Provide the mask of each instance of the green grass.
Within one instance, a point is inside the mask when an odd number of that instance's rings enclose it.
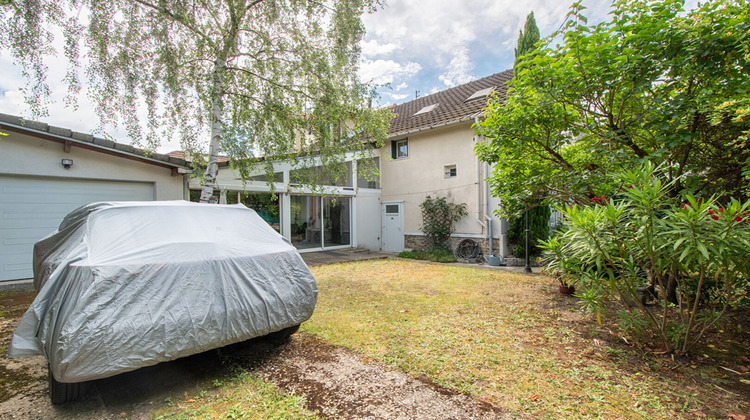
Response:
[[[257,377],[241,372],[234,378],[225,383],[216,379],[209,387],[209,391],[203,391],[198,395],[183,398],[179,401],[175,401],[171,398],[165,401],[165,406],[154,413],[153,418],[160,420],[221,419],[316,419],[320,417],[305,408],[305,401],[303,397],[282,393],[276,386]]]
[[[450,249],[440,248],[432,248],[427,251],[414,250],[412,251],[405,251],[398,254],[399,257],[409,259],[424,260],[445,263],[456,262],[457,259]]]
[[[573,299],[556,293],[557,286],[552,278],[398,260],[377,260],[354,263],[321,266],[312,268],[320,288],[318,307],[312,319],[302,325],[304,331],[318,335],[335,344],[349,347],[415,376],[424,375],[440,385],[467,393],[506,409],[512,414],[554,418],[661,418],[684,417],[696,410],[711,412],[705,406],[718,407],[713,414],[722,416],[731,411],[742,413],[750,409],[745,401],[722,392],[702,378],[697,378],[689,365],[672,364],[666,358],[647,355],[626,345],[621,339],[578,312]]]

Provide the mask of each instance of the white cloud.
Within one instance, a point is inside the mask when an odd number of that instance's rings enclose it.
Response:
[[[381,44],[375,39],[368,41],[364,41],[361,43],[362,51],[363,56],[367,57],[371,57],[385,55],[392,53],[400,48],[397,44],[391,43]]]
[[[560,27],[573,0],[556,1],[540,0],[465,0],[460,2],[453,0],[388,0],[385,8],[363,18],[367,31],[363,45],[363,56],[368,60],[378,59],[367,63],[369,68],[361,73],[364,80],[386,80],[400,86],[405,82],[413,89],[432,92],[440,90],[511,68],[513,63],[513,51],[517,43],[518,32],[523,26],[529,12],[533,11],[542,36],[550,35]],[[583,5],[589,8],[584,12],[593,23],[605,18],[612,0],[584,0]],[[407,68],[410,63],[420,63],[420,72],[394,71]],[[387,72],[378,74],[381,69]]]
[[[468,50],[464,49],[460,51],[457,51],[447,68],[447,72],[439,75],[439,80],[447,87],[451,87],[466,83],[476,78],[469,73],[474,67],[470,58]]]
[[[408,86],[408,84],[404,82],[404,83],[399,84],[398,86],[393,89],[396,91],[400,91],[407,88]]]
[[[414,62],[408,62],[404,64],[399,63],[393,60],[372,60],[364,59],[361,64],[359,73],[360,79],[378,85],[392,83],[396,80],[402,80],[410,78],[416,75],[422,68],[421,64]]]

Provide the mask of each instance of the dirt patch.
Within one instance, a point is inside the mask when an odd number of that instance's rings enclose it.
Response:
[[[380,363],[366,360],[351,350],[331,345],[313,335],[298,333],[282,346],[274,346],[265,341],[257,339],[90,383],[88,393],[79,401],[61,406],[53,406],[48,399],[46,360],[42,357],[8,359],[6,353],[10,338],[23,312],[18,307],[28,306],[34,296],[27,292],[11,297],[6,295],[0,296],[2,314],[0,332],[5,350],[0,358],[0,381],[2,392],[0,396],[0,419],[26,419],[31,418],[52,419],[151,419],[155,410],[170,400],[196,394],[209,387],[212,380],[230,377],[240,369],[269,380],[287,392],[305,397],[309,408],[318,411],[323,417],[358,419],[378,418],[443,419],[508,418],[501,411],[491,405],[433,384],[426,379],[415,378],[392,370]]]
[[[361,356],[348,349],[331,345],[310,334],[298,334],[290,343],[277,349],[271,358],[273,362],[260,365],[255,371],[259,375],[266,378],[289,392],[307,397],[308,407],[327,417],[338,418],[378,419],[385,418],[436,419],[509,418],[493,405],[475,400],[465,395],[437,386],[425,378],[416,378],[392,370],[380,363],[362,361]]]

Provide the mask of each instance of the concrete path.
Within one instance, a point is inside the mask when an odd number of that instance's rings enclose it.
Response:
[[[344,250],[324,251],[301,253],[301,256],[308,266],[312,266],[372,259],[394,258],[398,258],[396,253],[392,253],[357,249],[342,249]],[[491,266],[486,263],[477,263],[457,262],[449,264],[455,266],[493,270],[498,271],[523,272],[524,266]],[[540,272],[540,267],[536,266],[531,268],[535,274]],[[446,264],[444,263],[433,263],[436,264]],[[413,261],[419,261],[421,260],[410,260]]]
[[[308,266],[312,266],[336,263],[358,261],[372,259],[382,259],[390,257],[396,257],[397,254],[354,248],[349,249],[335,250],[328,251],[306,252],[301,253],[302,258]]]

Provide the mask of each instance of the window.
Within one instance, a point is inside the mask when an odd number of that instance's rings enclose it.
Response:
[[[495,88],[493,87],[492,87],[480,90],[477,91],[465,100],[464,102],[466,102],[479,98],[484,98],[491,94],[492,92]]]
[[[380,157],[374,157],[359,160],[357,164],[357,187],[361,188],[376,189],[380,189]]]
[[[438,103],[434,103],[436,104],[429,105],[424,107],[414,114],[412,115],[415,116],[430,112],[438,106]]]
[[[450,165],[445,165],[444,168],[444,177],[445,179],[457,177],[457,169],[456,164],[452,164]]]
[[[401,140],[391,141],[392,149],[392,159],[400,159],[408,157],[408,139]]]

